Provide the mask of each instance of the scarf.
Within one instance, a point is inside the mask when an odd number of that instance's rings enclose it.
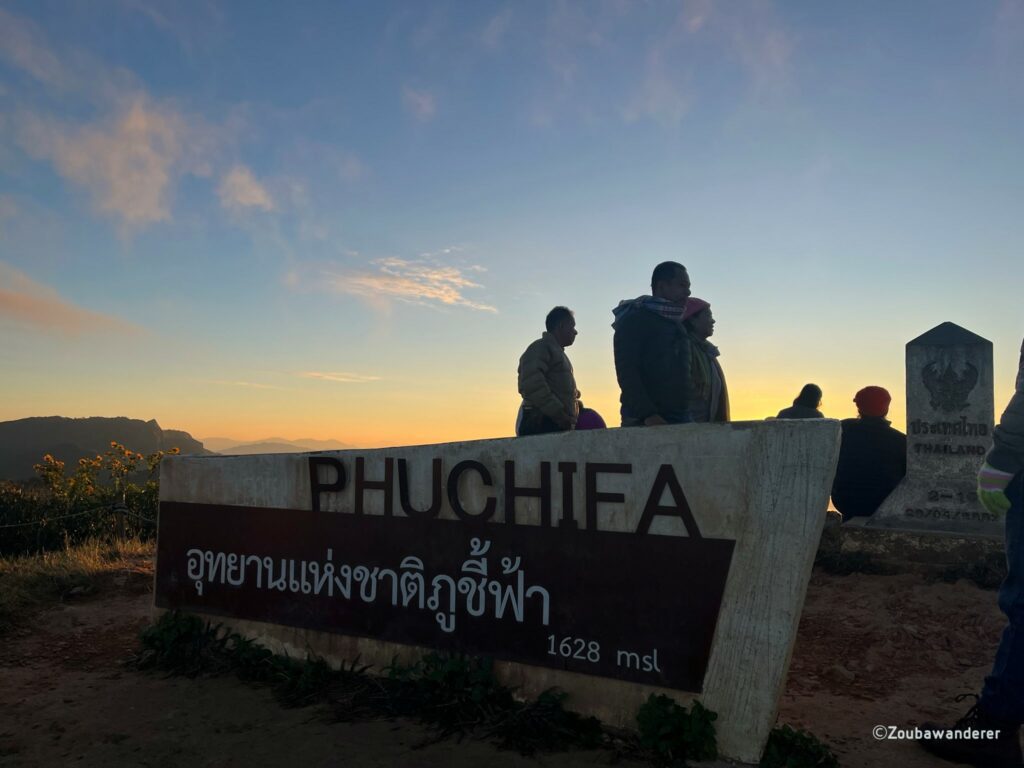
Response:
[[[620,301],[619,305],[612,310],[615,317],[611,327],[615,328],[621,319],[636,310],[640,309],[652,312],[668,320],[681,323],[685,309],[685,305],[681,306],[665,299],[648,295],[644,295],[635,299]]]
[[[715,345],[705,339],[698,339],[690,333],[691,349],[691,376],[697,393],[702,399],[709,400],[712,394],[714,380],[712,371],[713,359],[720,356],[720,351]]]

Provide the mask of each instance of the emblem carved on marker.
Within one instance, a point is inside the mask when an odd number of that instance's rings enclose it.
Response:
[[[977,384],[979,377],[978,369],[968,362],[963,373],[959,374],[954,370],[951,364],[947,364],[941,372],[936,362],[931,362],[922,369],[922,380],[930,395],[930,405],[935,409],[948,413],[958,412],[970,406],[967,397]]]

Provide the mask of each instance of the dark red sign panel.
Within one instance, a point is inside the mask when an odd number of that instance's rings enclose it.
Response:
[[[701,691],[735,541],[493,523],[472,525],[462,522],[291,510],[165,502],[160,505],[156,605],[460,652],[691,691]]]

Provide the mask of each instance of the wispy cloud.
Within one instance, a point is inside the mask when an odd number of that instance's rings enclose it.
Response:
[[[315,372],[312,371],[300,373],[300,377],[333,382],[351,384],[365,383],[379,381],[380,376],[365,375],[346,372]]]
[[[699,96],[702,72],[716,58],[741,71],[755,96],[771,95],[785,90],[791,79],[790,63],[796,40],[779,18],[774,5],[770,0],[753,0],[740,11],[731,5],[703,0],[692,0],[682,6],[675,19],[654,37],[646,54],[643,73],[622,114],[628,121],[647,118],[674,125],[680,123]]]
[[[160,0],[117,0],[126,11],[142,15],[156,28],[176,41],[186,55],[193,57],[197,51],[205,52],[210,51],[221,41],[228,26],[227,12],[214,0],[196,0],[186,3],[172,3]]]
[[[605,47],[614,16],[618,16],[619,10],[614,3],[602,2],[579,2],[575,0],[558,0],[549,6],[551,10],[547,18],[544,43],[548,64],[563,85],[568,86],[576,80],[580,71],[583,57],[587,52]]]
[[[19,217],[21,213],[20,207],[13,197],[6,195],[0,195],[0,236],[5,232],[4,222],[8,220],[13,220]]]
[[[21,149],[34,158],[51,163],[56,172],[72,185],[85,190],[98,213],[116,219],[125,229],[134,230],[171,219],[175,187],[185,175],[211,176],[217,150],[237,127],[229,122],[222,126],[210,124],[200,116],[186,112],[175,102],[154,99],[136,76],[125,69],[108,65],[87,51],[70,46],[53,47],[36,23],[0,9],[0,58],[30,76],[43,86],[40,99],[27,94],[8,112],[10,129]],[[124,1],[159,24],[161,13],[142,2]]]
[[[1001,74],[1006,73],[1019,91],[1020,87],[1019,73],[1024,57],[1024,3],[1019,0],[1000,0],[993,16],[993,52]]]
[[[62,298],[53,288],[37,282],[10,265],[0,262],[0,317],[32,330],[68,337],[78,337],[91,334],[114,334],[133,336],[145,333],[141,327],[113,316],[82,308]]]
[[[239,387],[266,390],[286,390],[287,388],[278,386],[252,382],[243,381],[221,380],[210,380],[208,383],[219,385]]]
[[[795,36],[781,23],[773,3],[761,2],[752,5],[749,13],[733,14],[723,19],[722,31],[728,38],[731,48],[757,92],[761,94],[769,94],[786,89],[791,83],[791,61],[796,42]]]
[[[418,120],[423,121],[427,121],[433,118],[436,112],[436,104],[433,94],[425,90],[417,90],[407,86],[402,89],[402,102],[406,109]]]
[[[250,169],[243,165],[236,165],[224,175],[218,189],[219,198],[223,207],[230,210],[239,211],[248,208],[257,208],[267,211],[272,211],[275,207],[274,201],[268,191],[255,177]]]
[[[50,161],[61,175],[86,189],[98,210],[115,217],[130,226],[143,226],[170,218],[172,179],[188,170],[183,164],[187,155],[184,149],[190,129],[183,117],[175,111],[150,104],[139,98],[111,121],[78,128],[29,114],[21,117],[20,143],[30,154]],[[190,170],[200,174],[198,165]]]
[[[88,52],[80,49],[64,48],[58,53],[48,42],[44,31],[31,20],[0,9],[0,59],[27,74],[47,89],[59,95],[65,103],[106,104],[124,99],[126,94],[142,91],[138,78],[126,69],[106,65]]]
[[[513,11],[511,7],[506,7],[491,18],[484,27],[480,35],[480,43],[483,48],[492,51],[498,50],[502,47],[513,16]]]
[[[636,92],[624,111],[624,116],[629,123],[642,118],[648,118],[673,125],[679,124],[689,109],[693,99],[692,86],[689,71],[672,63],[670,56],[670,47],[664,43],[660,43],[650,50],[646,57],[644,75]]]
[[[46,45],[42,34],[36,25],[31,22],[15,16],[0,8],[0,56],[14,66],[26,72],[41,83],[58,88],[67,88],[71,79],[67,70],[56,56]]]
[[[465,295],[465,290],[484,287],[467,277],[463,270],[457,267],[440,264],[431,258],[422,258],[418,260],[405,260],[397,258],[386,258],[371,262],[378,270],[371,272],[365,271],[336,274],[329,277],[329,284],[335,291],[363,297],[373,301],[390,298],[406,302],[426,305],[461,306],[481,311],[498,312],[495,307],[472,300]],[[465,271],[483,272],[483,267],[470,266]]]

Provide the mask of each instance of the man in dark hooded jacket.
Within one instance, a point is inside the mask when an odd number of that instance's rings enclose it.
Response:
[[[690,356],[689,340],[682,321],[690,291],[690,282],[685,266],[675,262],[663,262],[654,269],[651,282],[653,295],[622,301],[614,310],[614,354],[616,373],[620,389],[622,426],[651,426],[689,422]]]

